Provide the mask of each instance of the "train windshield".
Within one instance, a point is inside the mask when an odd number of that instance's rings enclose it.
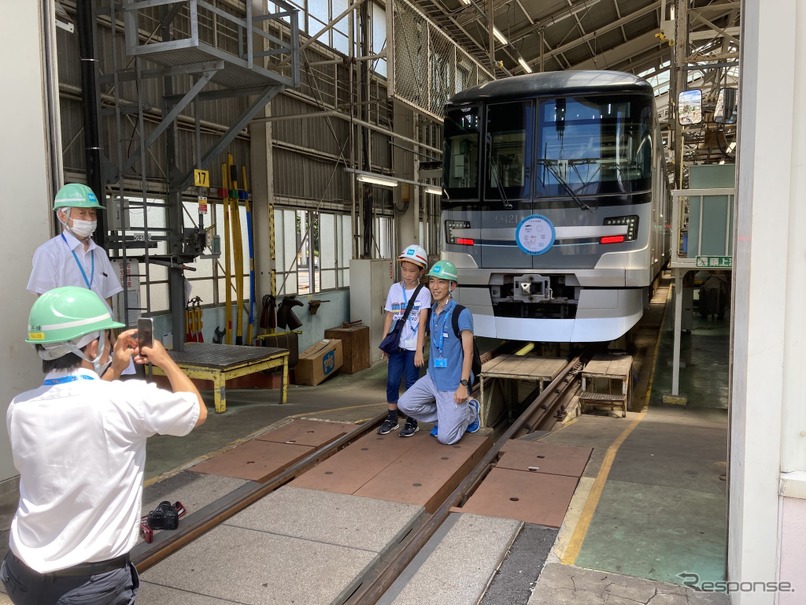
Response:
[[[644,96],[558,97],[486,103],[478,106],[451,108],[446,111],[444,126],[445,142],[444,187],[450,200],[500,200],[507,208],[513,200],[570,197],[581,207],[588,207],[584,196],[645,192],[650,189],[652,160],[652,99]]]
[[[652,113],[651,100],[636,97],[612,98],[579,98],[570,97],[538,101],[539,124],[537,139],[536,183],[538,197],[573,196],[628,193],[649,190],[651,182],[652,152]]]

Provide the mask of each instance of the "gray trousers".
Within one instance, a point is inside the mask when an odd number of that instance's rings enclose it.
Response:
[[[41,574],[33,570],[9,551],[0,569],[0,576],[9,597],[15,605],[69,605],[73,604],[92,605],[133,605],[139,588],[139,577],[133,565],[89,576],[60,576],[56,574]]]
[[[467,427],[475,420],[475,413],[468,403],[469,399],[465,402],[458,404],[454,402],[454,391],[438,391],[427,373],[422,377],[399,398],[398,408],[402,413],[419,421],[430,423],[438,423],[438,431],[437,438],[440,443],[450,445],[459,441],[466,431]]]

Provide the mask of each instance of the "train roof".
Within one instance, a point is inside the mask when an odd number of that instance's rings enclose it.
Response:
[[[461,105],[491,98],[499,99],[531,97],[547,94],[572,94],[642,92],[652,96],[653,92],[651,84],[642,78],[623,72],[599,70],[565,70],[567,71],[544,72],[510,77],[492,81],[470,88],[456,94],[447,102],[447,106]]]

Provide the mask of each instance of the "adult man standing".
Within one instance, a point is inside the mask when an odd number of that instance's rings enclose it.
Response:
[[[112,297],[123,289],[105,250],[93,241],[92,237],[97,225],[97,211],[104,209],[91,189],[83,184],[70,183],[63,186],[55,196],[54,208],[57,219],[62,226],[62,233],[39,246],[33,257],[33,267],[27,287],[30,292],[40,295],[56,287],[69,286],[85,287],[97,293],[111,308]]]
[[[27,342],[35,344],[46,376],[43,385],[14,398],[7,411],[7,424],[14,464],[20,475],[20,501],[9,532],[9,551],[0,570],[0,577],[13,604],[72,602],[115,604],[133,604],[140,582],[128,554],[138,539],[147,438],[155,434],[183,436],[205,421],[208,412],[197,389],[156,339],[151,347],[137,348],[136,330],[124,330],[111,348],[109,330],[123,327],[113,320],[103,301],[86,288],[66,287],[52,290],[39,297],[30,311]],[[170,391],[140,380],[106,382],[99,379],[111,363],[112,377],[117,378],[133,357],[137,363],[151,363],[161,368],[172,386]]]

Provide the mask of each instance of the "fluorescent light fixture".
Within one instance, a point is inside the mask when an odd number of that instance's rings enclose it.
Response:
[[[532,73],[533,70],[531,68],[525,60],[521,57],[518,57],[518,62],[522,68],[523,68],[526,73]]]
[[[462,3],[468,6],[471,4],[471,0],[461,0]]]
[[[503,45],[508,45],[508,41],[506,38],[497,27],[493,26],[493,34],[496,39]]]
[[[357,180],[361,182],[373,184],[375,185],[393,188],[398,186],[398,182],[394,179],[372,174],[361,173],[356,176]]]
[[[425,187],[425,192],[428,194],[441,196],[442,192],[442,188],[437,186],[431,185]]]

